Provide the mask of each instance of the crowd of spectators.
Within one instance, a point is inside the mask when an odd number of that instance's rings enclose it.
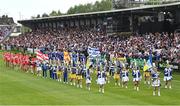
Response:
[[[1,27],[0,25],[0,43],[4,38],[4,37],[8,35],[11,29],[11,26],[2,25]]]
[[[101,30],[97,31],[93,29],[87,28],[79,29],[81,28],[62,28],[57,30],[52,30],[46,29],[29,32],[19,36],[20,37],[15,37],[11,38],[3,43],[5,45],[13,46],[17,47],[32,48],[44,49],[48,51],[62,51],[65,49],[71,51],[87,51],[88,46],[93,47],[99,48],[101,52],[107,53],[111,55],[121,56],[122,57],[124,56],[136,58],[143,58],[148,57],[151,50],[153,55],[157,61],[167,60],[167,58],[170,62],[179,63],[180,63],[180,34],[178,33],[149,33],[142,35],[133,35],[126,39],[121,39],[121,37],[115,37],[109,36],[105,33],[106,32]]]

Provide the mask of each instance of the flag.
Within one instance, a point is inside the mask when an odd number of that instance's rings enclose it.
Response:
[[[49,60],[48,54],[44,54],[43,57],[44,60]]]
[[[86,66],[87,70],[89,68],[91,64],[90,65],[90,61],[89,57],[87,57]]]
[[[36,55],[37,59],[41,61],[48,60],[49,60],[48,54],[44,54],[40,51],[36,51]]]
[[[98,48],[94,48],[88,47],[88,53],[90,57],[95,57],[100,56],[100,50]]]
[[[64,51],[64,58],[65,62],[69,63],[71,61],[70,57],[69,52]]]
[[[149,60],[148,58],[149,64],[153,65],[152,64],[152,49],[150,49],[149,54]]]
[[[143,68],[143,71],[147,71],[149,69],[147,64],[145,64]]]
[[[143,68],[143,71],[145,71],[149,69],[150,68],[152,68],[152,64],[150,60],[148,58],[147,64],[146,62]]]

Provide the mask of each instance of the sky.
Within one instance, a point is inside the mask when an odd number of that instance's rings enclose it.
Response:
[[[80,4],[93,3],[96,1],[102,1],[100,0],[0,0],[0,16],[6,14],[10,17],[13,17],[15,21],[25,19],[30,19],[32,15],[33,16],[37,16],[37,14],[41,14],[42,15],[44,13],[48,13],[48,14],[53,10],[59,10],[63,13],[67,12],[68,9],[72,6]]]

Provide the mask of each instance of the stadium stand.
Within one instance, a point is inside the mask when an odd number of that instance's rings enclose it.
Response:
[[[108,36],[104,31],[100,30],[101,31],[96,31],[92,29],[86,28],[82,29],[76,28],[62,28],[58,30],[46,30],[48,29],[32,31],[18,37],[15,37],[11,38],[2,44],[7,45],[13,47],[32,48],[36,48],[41,49],[48,51],[62,51],[66,49],[70,51],[77,51],[82,52],[87,50],[88,46],[99,48],[102,53],[108,53],[109,55],[114,54],[119,56],[122,57],[127,56],[125,57],[140,58],[148,58],[149,54],[149,50],[152,50],[154,57],[157,61],[165,61],[167,58],[170,62],[179,63],[180,61],[180,47],[179,40],[180,38],[179,33],[170,33],[172,34],[164,33],[157,33],[153,34],[151,33],[142,35],[130,36],[129,38],[122,40],[121,38]]]
[[[5,38],[11,34],[15,27],[15,24],[13,18],[3,15],[4,16],[0,17],[0,42],[2,42]]]

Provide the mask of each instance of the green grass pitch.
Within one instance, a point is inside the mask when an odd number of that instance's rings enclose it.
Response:
[[[161,97],[156,96],[152,96],[152,87],[148,87],[141,82],[140,88],[139,92],[133,90],[132,79],[130,75],[130,80],[128,84],[128,88],[127,89],[120,87],[114,85],[112,80],[110,84],[106,84],[105,89],[105,94],[98,93],[98,87],[94,77],[91,88],[91,91],[86,90],[84,84],[82,89],[66,84],[61,83],[50,79],[46,79],[33,75],[29,73],[24,73],[18,69],[14,69],[6,67],[2,59],[2,55],[0,55],[0,105],[180,105],[180,73],[173,73],[173,82],[172,89],[165,89],[163,79],[161,76],[161,84],[162,82],[161,91]]]

